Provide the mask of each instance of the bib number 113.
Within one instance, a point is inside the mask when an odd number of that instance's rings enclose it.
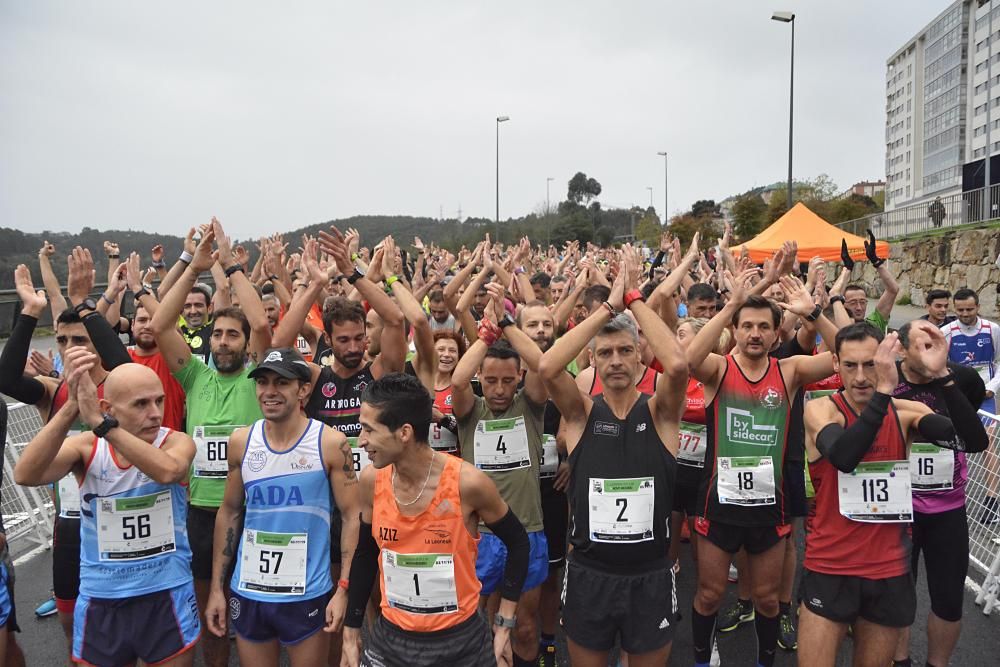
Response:
[[[888,481],[884,479],[863,479],[862,484],[863,498],[864,502],[887,502],[889,498],[888,485]]]

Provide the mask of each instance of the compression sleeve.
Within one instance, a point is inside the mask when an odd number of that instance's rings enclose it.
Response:
[[[816,444],[819,451],[834,467],[843,472],[850,472],[854,470],[871,447],[887,413],[891,398],[885,394],[876,392],[857,420],[846,429],[839,424],[833,423],[826,426],[817,435]]]
[[[528,536],[523,526],[512,511],[508,508],[507,514],[500,520],[487,526],[498,538],[502,540],[507,549],[507,555],[502,582],[499,588],[502,599],[517,602],[520,598],[527,575],[530,547]]]
[[[348,593],[348,603],[344,623],[345,627],[361,628],[365,615],[365,611],[378,570],[378,562],[379,548],[373,536],[371,524],[361,521],[359,531],[359,539],[351,564]]]
[[[100,358],[105,369],[110,371],[118,366],[132,361],[127,350],[113,329],[104,316],[97,312],[92,312],[83,317],[82,321]]]
[[[988,437],[984,426],[978,415],[975,407],[969,402],[955,382],[941,387],[941,394],[950,417],[949,426],[957,436],[958,441],[949,445],[942,442],[947,438],[934,438],[942,447],[975,453],[985,451],[989,445]],[[924,431],[925,417],[918,422],[918,428],[922,435],[927,435]],[[936,428],[929,424],[926,428]]]
[[[32,336],[38,321],[37,318],[21,313],[18,316],[11,334],[0,355],[0,391],[21,403],[35,405],[45,397],[45,384],[23,373],[28,358]]]

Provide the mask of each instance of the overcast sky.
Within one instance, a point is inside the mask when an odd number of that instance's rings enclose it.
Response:
[[[769,20],[772,10],[793,10],[796,18],[795,177],[805,179],[826,171],[843,190],[855,181],[884,177],[885,59],[950,3],[943,0],[771,0],[600,2],[569,0],[334,2],[3,2],[0,6],[0,225],[29,231],[133,228],[179,233],[215,214],[240,238],[358,214],[456,215],[494,217],[496,115],[512,117],[501,128],[501,218],[521,215],[544,206],[549,176],[553,203],[564,197],[567,180],[579,169],[602,182],[604,206],[648,205],[650,185],[658,213],[664,201],[664,164],[656,151],[669,151],[669,207],[672,214],[703,198],[718,199],[787,177],[789,26]]]

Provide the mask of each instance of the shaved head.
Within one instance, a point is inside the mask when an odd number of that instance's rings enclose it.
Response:
[[[154,442],[162,423],[165,395],[159,376],[150,368],[134,363],[119,365],[108,374],[104,387],[104,396],[100,401],[101,409],[115,417],[126,431],[148,442]]]

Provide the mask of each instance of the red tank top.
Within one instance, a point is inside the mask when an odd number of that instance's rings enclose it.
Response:
[[[50,421],[55,414],[61,409],[68,399],[68,385],[65,380],[61,380],[53,397],[50,407],[48,418],[46,422]],[[100,400],[104,395],[104,381],[97,385],[97,396]],[[72,428],[79,431],[90,430],[86,427],[81,425],[74,425]]]
[[[704,385],[694,377],[690,377],[687,387],[686,394],[685,409],[682,417],[682,421],[698,424],[706,424],[706,419],[704,389]]]
[[[452,399],[452,386],[450,385],[443,389],[435,389],[434,407],[438,409],[442,414],[447,415],[453,414]]]
[[[643,372],[635,386],[642,393],[651,396],[655,393],[655,389],[659,374],[654,370],[648,367],[643,366]],[[603,393],[603,386],[595,367],[594,378],[590,392],[590,396],[596,396]]]
[[[883,579],[902,575],[910,572],[909,555],[908,525],[896,523],[878,524],[853,521],[839,514],[838,471],[826,458],[808,464],[815,493],[815,502],[807,519],[806,551],[804,565],[809,570],[823,574],[856,576],[871,579]],[[890,405],[888,413],[879,430],[871,448],[862,460],[866,462],[903,460],[907,458],[906,446],[894,404]],[[845,419],[845,427],[850,427],[857,419],[855,412],[847,403],[841,392],[828,397],[835,403]]]
[[[479,539],[469,534],[463,517],[459,481],[462,460],[452,456],[436,457],[443,461],[443,469],[434,496],[425,510],[416,516],[408,516],[400,513],[392,488],[392,465],[376,471],[372,524],[373,535],[381,550],[379,559],[382,614],[387,620],[403,630],[413,632],[432,632],[451,628],[477,613],[481,585],[476,575],[476,566]],[[442,595],[441,591],[453,576],[455,596]],[[431,598],[428,593],[433,590],[438,593]],[[393,593],[387,596],[387,588]]]
[[[165,397],[163,410],[162,425],[176,431],[182,431],[184,424],[184,416],[186,404],[186,398],[184,390],[169,369],[162,354],[158,352],[148,356],[139,355],[134,349],[130,349],[129,353],[133,362],[148,367],[156,373],[160,380],[164,390]]]

